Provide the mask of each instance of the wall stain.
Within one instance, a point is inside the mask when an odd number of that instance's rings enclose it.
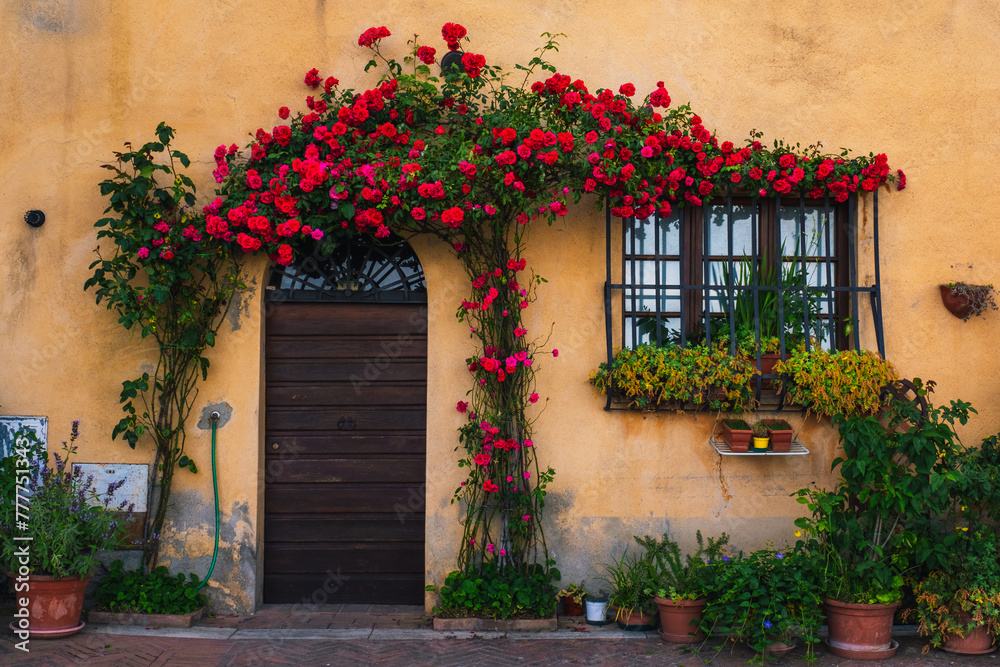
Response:
[[[715,467],[718,475],[720,490],[724,501],[727,505],[731,501],[733,497],[730,493],[724,477],[723,468],[723,456],[718,454],[718,459]],[[721,515],[721,511],[714,513],[717,518]]]

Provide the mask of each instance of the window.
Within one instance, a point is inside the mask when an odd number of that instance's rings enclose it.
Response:
[[[614,347],[634,347],[642,343],[689,345],[707,343],[729,345],[734,353],[739,346],[750,354],[787,353],[802,346],[835,349],[861,348],[861,328],[867,340],[873,337],[880,353],[883,349],[878,274],[877,192],[865,211],[867,247],[873,256],[863,258],[866,281],[874,284],[859,286],[857,279],[859,263],[856,230],[857,197],[840,204],[828,199],[727,197],[704,206],[676,209],[670,216],[619,220],[620,230],[608,216],[608,240],[606,305],[609,361]]]

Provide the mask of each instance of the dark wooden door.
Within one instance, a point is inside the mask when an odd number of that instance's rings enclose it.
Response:
[[[422,304],[273,303],[266,319],[264,603],[330,603],[423,604],[424,595],[424,521],[426,394],[426,306]]]

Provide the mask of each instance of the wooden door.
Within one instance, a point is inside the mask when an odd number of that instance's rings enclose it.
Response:
[[[273,303],[266,319],[264,603],[331,603],[422,604],[424,599],[424,510],[426,398],[426,305],[409,303]]]

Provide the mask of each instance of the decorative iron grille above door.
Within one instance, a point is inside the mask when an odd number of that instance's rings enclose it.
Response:
[[[306,256],[291,266],[274,268],[267,290],[267,301],[283,301],[388,302],[426,303],[427,297],[424,275],[419,261],[409,244],[402,240],[389,245],[378,245],[364,239],[353,239],[339,244],[331,254],[324,256],[316,255]]]

